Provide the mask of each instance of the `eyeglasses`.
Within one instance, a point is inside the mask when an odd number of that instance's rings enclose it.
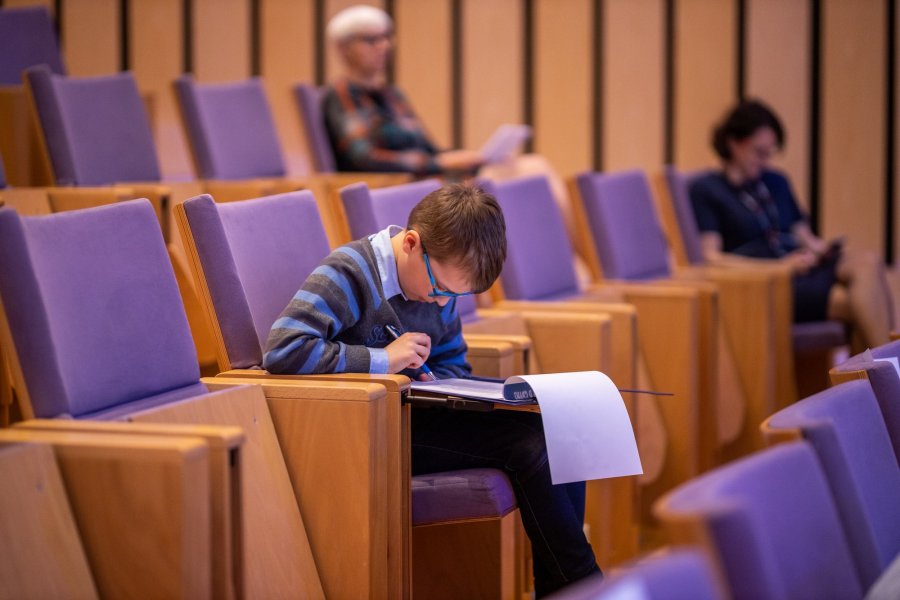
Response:
[[[444,297],[453,298],[471,295],[475,292],[468,292],[458,293],[446,291],[438,289],[437,285],[430,266],[430,262],[426,250],[422,244],[423,257],[433,292],[428,294],[429,297]]]
[[[373,46],[382,41],[393,42],[393,34],[389,32],[388,33],[374,34],[368,35],[364,34],[360,34],[353,36],[353,40],[362,42],[368,45]]]

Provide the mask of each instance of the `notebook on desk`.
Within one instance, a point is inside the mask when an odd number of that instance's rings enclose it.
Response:
[[[532,135],[532,130],[530,126],[522,124],[505,124],[499,126],[482,146],[480,152],[485,159],[486,164],[495,164],[503,162],[511,158]]]

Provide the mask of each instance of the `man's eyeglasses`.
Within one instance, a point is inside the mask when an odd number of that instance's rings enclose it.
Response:
[[[393,34],[389,32],[385,33],[377,34],[360,34],[353,36],[353,40],[362,42],[368,45],[374,46],[380,42],[385,41],[391,43],[393,42]]]
[[[423,257],[433,292],[429,293],[429,297],[444,297],[453,298],[471,295],[475,292],[468,292],[458,293],[441,290],[438,288],[430,266],[430,262],[426,250],[422,244]]]

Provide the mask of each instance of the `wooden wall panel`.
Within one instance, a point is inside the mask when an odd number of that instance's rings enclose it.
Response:
[[[325,11],[323,27],[323,40],[325,47],[326,56],[325,69],[325,82],[331,81],[340,74],[340,63],[335,51],[324,37],[324,29],[332,17],[343,9],[353,5],[364,4],[375,6],[384,9],[384,2],[381,0],[324,0],[325,4]]]
[[[891,251],[894,265],[900,264],[900,42],[896,41],[900,33],[900,6],[895,6],[895,30],[894,79],[895,87],[893,112],[894,116],[894,164],[887,166],[892,169],[893,185],[893,229],[894,243]],[[895,305],[900,303],[900,298],[894,298]],[[895,328],[900,327],[900,322],[896,322]]]
[[[449,0],[432,0],[426,3],[419,0],[395,0],[394,11],[396,26],[395,51],[395,82],[404,91],[435,142],[440,148],[450,148],[452,144],[452,107],[451,4]]]
[[[605,171],[613,171],[631,168],[640,168],[653,172],[659,169],[664,159],[665,74],[664,37],[665,2],[661,0],[605,0],[603,19],[603,71],[602,166]]]
[[[66,65],[70,75],[79,76],[90,76],[111,74],[120,71],[120,17],[118,0],[71,1],[62,3],[62,44]]]
[[[786,143],[784,151],[773,163],[788,173],[800,204],[808,207],[809,162],[811,158],[809,146],[811,86],[811,22],[810,5],[806,2],[785,2],[781,0],[748,0],[746,24],[746,96],[757,98],[769,104],[781,118],[786,132]]]
[[[462,147],[477,149],[500,124],[507,123],[520,123],[523,118],[523,44],[522,40],[523,18],[522,2],[518,0],[462,0],[462,60],[463,70],[462,93]],[[564,10],[564,3],[557,1],[560,10]]]
[[[675,29],[674,162],[681,170],[712,166],[718,163],[709,141],[712,126],[736,100],[736,8],[734,0],[678,0],[676,4]]]
[[[881,2],[851,2],[844,0],[822,0],[822,113],[820,167],[821,234],[826,237],[846,234],[852,246],[882,252],[883,247],[884,192],[885,62],[885,4]]]
[[[129,31],[131,66],[143,94],[149,100],[154,128],[154,137],[164,179],[171,180],[187,179],[193,175],[186,141],[177,112],[177,108],[171,84],[182,71],[182,20],[183,16],[181,0],[132,0],[129,16]]]
[[[193,68],[196,79],[201,82],[224,82],[244,79],[250,76],[250,23],[249,0],[193,0]]]
[[[581,171],[592,168],[593,156],[593,34],[593,3],[589,0],[535,0],[534,28],[535,64],[534,125],[535,151],[545,156],[563,178]]]
[[[285,156],[286,166],[290,174],[309,173],[312,168],[297,105],[290,87],[299,82],[313,83],[315,65],[314,0],[261,0],[261,24],[260,47],[261,71]]]

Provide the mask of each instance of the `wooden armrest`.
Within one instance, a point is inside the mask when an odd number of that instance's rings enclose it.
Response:
[[[35,419],[18,423],[15,428],[33,431],[72,432],[102,434],[114,434],[155,436],[194,437],[204,439],[209,451],[210,504],[212,535],[211,559],[213,595],[217,597],[234,597],[234,592],[243,580],[243,563],[239,551],[239,536],[241,521],[239,475],[236,468],[240,461],[240,450],[245,438],[242,428],[228,426],[116,422],[106,421],[46,419]]]
[[[758,427],[767,446],[772,446],[781,443],[797,441],[805,438],[801,429],[797,428],[786,429],[782,428],[773,428],[770,424],[771,417],[767,417]]]
[[[235,180],[203,180],[203,185],[205,192],[210,194],[218,202],[245,200],[275,194],[298,190],[306,188],[308,184],[306,179],[300,178],[259,178],[257,179]]]
[[[464,337],[471,351],[472,344],[478,342],[503,343],[511,345],[512,363],[510,370],[511,374],[518,375],[536,372],[533,364],[532,341],[527,335],[519,335],[496,333],[476,333],[468,331],[464,328]]]
[[[65,482],[68,498],[90,561],[100,597],[141,597],[151,590],[163,597],[180,598],[198,598],[211,596],[211,539],[209,498],[210,488],[207,444],[201,438],[31,430],[16,428],[0,432],[0,443],[35,441],[52,445]],[[121,543],[126,536],[129,544]]]
[[[326,597],[401,597],[403,592],[404,569],[408,569],[408,482],[409,473],[408,450],[408,410],[400,404],[400,391],[410,383],[407,377],[357,375],[327,376],[299,376],[271,375],[261,370],[236,370],[200,380],[211,389],[218,390],[249,384],[260,389],[265,396],[296,499],[299,506]]]
[[[0,551],[4,558],[0,570],[0,579],[3,583],[3,595],[9,598],[98,598],[96,587],[52,447],[43,443],[0,443],[0,516]]]
[[[511,343],[502,341],[473,338],[467,335],[465,339],[468,347],[467,358],[473,369],[473,374],[479,376],[505,378],[523,373],[514,371],[514,348]]]

